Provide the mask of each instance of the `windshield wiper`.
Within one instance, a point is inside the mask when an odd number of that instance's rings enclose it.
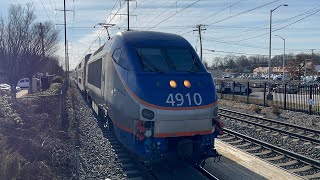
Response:
[[[197,63],[193,54],[192,55],[192,59],[193,63],[191,69],[190,68],[189,72],[194,73],[196,71],[196,67],[198,67]]]
[[[150,72],[155,72],[153,71],[160,72],[160,70],[156,67],[144,56],[143,55],[143,59],[148,63],[146,64],[145,64],[143,60],[142,59],[142,55],[141,57],[137,51],[136,52],[143,67],[143,69],[147,68]],[[152,69],[148,67],[149,66],[150,66],[154,69],[152,71]],[[145,65],[147,65],[149,65],[147,66]]]

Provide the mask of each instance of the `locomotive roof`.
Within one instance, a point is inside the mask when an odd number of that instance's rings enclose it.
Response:
[[[128,43],[136,45],[145,44],[150,44],[150,43],[155,45],[158,43],[163,43],[167,42],[173,45],[183,45],[187,43],[187,41],[182,37],[178,35],[174,34],[160,32],[146,31],[126,31],[118,34],[119,35],[125,38]]]

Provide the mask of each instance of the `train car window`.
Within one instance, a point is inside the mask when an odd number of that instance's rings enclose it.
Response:
[[[137,53],[139,57],[142,67],[143,71],[152,72],[169,72],[171,71],[165,55],[162,49],[160,48],[137,48]]]
[[[160,48],[137,48],[137,54],[138,54],[143,71],[150,72],[197,72],[200,70],[199,65],[197,61],[190,50],[186,48],[179,48],[171,47],[173,48],[162,47],[164,48],[158,47]]]
[[[115,49],[112,55],[113,59],[118,63],[119,63],[119,60],[121,56],[121,49]]]
[[[101,88],[101,80],[102,64],[102,58],[100,58],[100,59],[93,62],[88,65],[88,83],[89,83],[97,87],[97,88]]]
[[[183,48],[167,48],[166,51],[168,56],[173,64],[175,71],[180,72],[189,72],[187,71],[197,72],[199,69],[197,62],[194,58],[190,50]]]

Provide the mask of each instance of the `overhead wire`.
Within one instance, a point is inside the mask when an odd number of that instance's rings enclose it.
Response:
[[[167,0],[167,1],[160,5],[158,8],[154,9],[155,10],[162,8],[166,3],[170,1],[171,0]],[[147,15],[145,15],[140,19],[144,19]],[[151,19],[152,18],[147,18],[147,20]]]
[[[150,21],[147,23],[148,24],[143,27],[142,28],[142,29],[146,27],[146,26],[150,24],[159,17],[163,14],[178,2],[179,1],[176,1],[167,8],[163,11]]]
[[[207,26],[211,26],[213,25],[229,19],[239,16],[252,11],[259,9],[272,4],[281,0],[275,0],[273,1],[272,1],[268,3],[266,3],[262,5],[258,6],[248,10],[238,13],[234,15],[230,16],[227,17],[214,22],[207,25]]]
[[[229,16],[227,17],[214,22],[206,25],[207,26],[211,26],[215,24],[219,23],[232,18],[239,16],[252,11],[259,9],[274,3],[279,1],[281,0],[275,0],[264,4],[250,9],[245,11],[243,11],[232,16]],[[192,32],[194,31],[189,31],[187,32],[179,35],[184,35]]]
[[[201,22],[202,22],[207,19],[215,15],[219,14],[219,13],[224,11],[241,2],[243,0],[240,0],[230,5],[225,8],[222,9],[212,14],[211,14],[203,19],[199,21],[193,23],[191,24],[195,24]],[[185,29],[182,29],[178,31],[175,33],[179,33],[183,31]]]
[[[269,29],[269,25],[267,24],[268,25],[264,25],[248,29],[249,30],[245,30],[241,32],[235,33],[231,35],[219,37],[217,38],[221,39],[219,38],[224,39],[240,37],[247,35],[253,35],[250,33],[246,34],[242,34],[242,33],[247,32],[251,32],[257,29],[265,29],[262,27],[266,27],[266,29]],[[289,21],[296,18],[297,17],[302,16],[309,13],[313,11],[317,8],[320,7],[320,5],[317,6],[311,9],[299,14],[292,17],[277,21],[274,22],[273,25],[281,24]],[[237,35],[240,34],[242,35]]]
[[[174,14],[166,18],[155,25],[148,29],[147,30],[148,32],[151,28],[152,29],[162,23],[168,20],[178,14],[192,6],[199,2],[201,0],[198,0],[189,5],[183,8]]]
[[[274,32],[275,32],[285,28],[289,26],[299,22],[313,15],[317,14],[320,10],[319,8],[318,10],[308,15],[293,22],[279,28],[277,28],[271,31]],[[238,40],[234,41],[229,41],[232,42],[239,42],[253,39],[269,34],[269,32],[266,33],[265,33],[255,36],[251,37]]]
[[[48,13],[47,10],[44,5],[42,1],[43,0],[40,0],[43,7],[46,13],[46,14],[50,21],[52,21],[51,18]]]

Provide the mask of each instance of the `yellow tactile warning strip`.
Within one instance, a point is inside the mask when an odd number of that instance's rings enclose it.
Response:
[[[258,158],[248,154],[225,143],[219,140],[215,140],[215,146],[218,152],[224,156],[235,162],[260,175],[267,179],[275,179],[290,180],[301,179],[301,178],[290,173],[284,170],[274,166]]]

